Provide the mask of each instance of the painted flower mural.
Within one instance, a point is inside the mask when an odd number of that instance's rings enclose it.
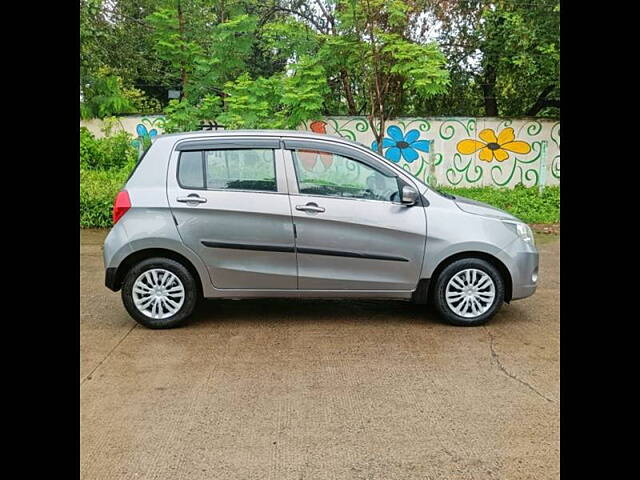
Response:
[[[411,163],[419,158],[419,151],[429,153],[429,140],[419,140],[420,132],[416,129],[409,130],[406,134],[403,134],[401,129],[397,126],[393,125],[388,127],[387,132],[388,137],[383,138],[382,145],[384,153],[384,157],[393,162],[398,163],[402,157],[407,163]],[[378,151],[378,144],[375,140],[371,145],[371,150]]]
[[[136,127],[136,133],[138,134],[138,138],[132,141],[132,145],[138,148],[142,147],[154,138],[158,134],[157,130],[153,127],[149,132],[145,124],[139,123]]]
[[[315,133],[326,134],[326,127],[327,123],[323,121],[319,120],[310,123],[309,127],[311,131]]]
[[[471,139],[467,139],[460,141],[457,145],[457,150],[460,154],[467,155],[472,154],[480,150],[478,158],[483,161],[490,162],[494,159],[499,162],[506,161],[509,157],[509,152],[521,154],[526,154],[531,151],[531,147],[527,142],[515,140],[514,128],[508,127],[499,132],[497,137],[493,129],[485,129],[479,132],[478,136],[482,141]]]
[[[333,157],[330,153],[313,150],[301,149],[297,149],[296,153],[304,169],[308,171],[314,171],[319,159],[325,170],[329,169],[333,163]]]

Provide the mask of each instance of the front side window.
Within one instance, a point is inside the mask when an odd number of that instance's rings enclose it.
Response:
[[[396,177],[388,176],[365,164],[337,154],[315,150],[297,149],[292,152],[293,159],[298,181],[298,187],[301,194],[336,196],[346,198],[352,198],[396,202],[400,199],[398,182]]]
[[[219,190],[248,190],[276,192],[277,187],[274,158],[274,153],[272,149],[230,149],[228,150],[194,151],[186,151],[181,153],[178,170],[178,178],[180,185],[184,188]]]

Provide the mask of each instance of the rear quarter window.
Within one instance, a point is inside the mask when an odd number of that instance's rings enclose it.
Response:
[[[196,188],[200,189],[204,188],[204,169],[202,152],[198,151],[185,151],[180,154],[178,173],[178,181],[181,187],[186,188]]]

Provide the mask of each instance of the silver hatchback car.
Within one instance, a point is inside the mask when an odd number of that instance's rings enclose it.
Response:
[[[250,131],[200,132],[158,136],[139,162],[114,203],[113,226],[104,243],[105,285],[113,291],[120,290],[125,308],[138,323],[151,328],[173,328],[189,318],[200,298],[312,297],[333,298],[386,298],[433,304],[444,320],[456,325],[480,325],[492,317],[504,302],[531,296],[537,288],[538,254],[530,227],[512,215],[483,203],[438,192],[366,147],[344,139],[299,131],[254,130]]]

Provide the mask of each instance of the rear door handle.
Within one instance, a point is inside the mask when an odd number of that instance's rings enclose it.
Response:
[[[294,208],[299,211],[315,212],[322,213],[320,212],[325,212],[325,208],[321,207],[314,203],[308,203],[310,204],[302,205],[298,205]]]
[[[206,203],[208,199],[198,196],[200,195],[195,194],[191,194],[185,197],[179,197],[176,199],[178,202],[185,203]]]

